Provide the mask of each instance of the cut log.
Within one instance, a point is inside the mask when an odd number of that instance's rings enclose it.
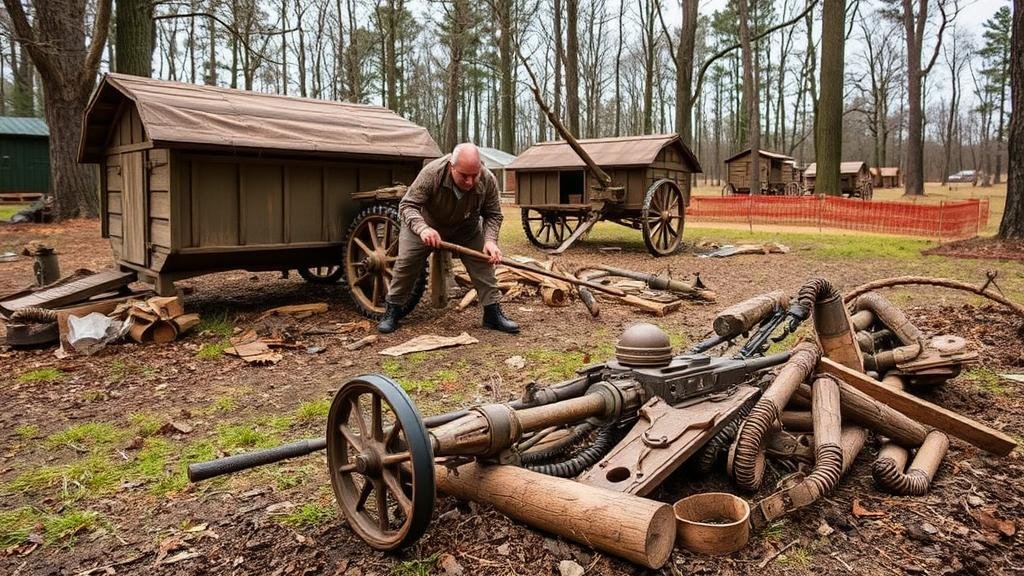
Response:
[[[154,296],[145,301],[153,311],[163,320],[168,320],[184,314],[184,310],[180,299],[176,296],[160,297],[162,296]]]
[[[681,305],[679,301],[672,303],[658,303],[633,295],[626,295],[617,298],[618,300],[644,310],[660,317],[664,316],[679,309]]]
[[[437,250],[432,252],[430,258],[430,270],[429,275],[430,297],[431,305],[435,308],[442,309],[447,307],[449,299],[449,279],[452,275],[453,264],[450,252]]]
[[[901,391],[893,389],[872,378],[824,357],[818,365],[819,371],[830,374],[840,379],[852,387],[917,421],[937,428],[988,452],[1001,456],[1007,456],[1017,445],[1011,437],[971,419]]]
[[[200,314],[192,313],[190,314],[186,314],[176,317],[171,320],[175,325],[179,334],[182,334],[193,328],[200,323]]]
[[[435,466],[438,489],[457,498],[490,504],[503,513],[521,522],[653,569],[658,569],[666,563],[674,546],[676,527],[675,518],[670,505],[649,499],[582,484],[512,466],[484,466],[473,463],[459,467],[455,473],[444,466]]]
[[[463,297],[457,306],[457,311],[462,311],[468,307],[476,300],[477,296],[477,291],[474,289],[470,289]]]

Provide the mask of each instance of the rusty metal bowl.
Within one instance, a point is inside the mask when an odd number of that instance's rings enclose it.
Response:
[[[677,501],[673,507],[677,523],[677,541],[679,545],[693,552],[712,555],[723,555],[732,553],[744,547],[749,540],[749,505],[744,499],[728,493],[712,493],[695,494]]]

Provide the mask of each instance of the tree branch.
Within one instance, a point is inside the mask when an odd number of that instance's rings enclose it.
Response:
[[[110,21],[112,0],[99,0],[94,25],[91,44],[83,65],[82,82],[87,86],[92,86],[99,67],[100,59],[108,38],[110,27]]]
[[[657,4],[657,12],[659,21],[667,42],[669,50],[668,51],[675,66],[678,67],[679,63],[675,53],[675,48],[663,17],[661,4],[660,0]]]
[[[196,17],[207,17],[219,23],[236,38],[239,40],[247,52],[258,57],[262,60],[280,66],[284,65],[283,64],[253,49],[242,35],[229,24],[216,15],[208,12],[192,12],[181,14],[174,14],[154,15],[153,21],[159,20]],[[283,34],[298,30],[298,28],[262,33],[260,34]],[[12,0],[4,0],[5,3]]]
[[[703,63],[698,73],[692,97],[696,99],[699,95],[702,88],[705,73],[712,63],[733,51],[740,48],[740,44],[736,43],[721,50]],[[792,19],[772,27],[750,38],[750,42],[755,42],[776,31],[795,24],[804,18],[817,4],[818,0],[811,0],[802,12]]]
[[[923,77],[928,75],[936,61],[942,45],[943,33],[951,18],[946,12],[946,2],[942,1],[937,3],[942,16],[940,26],[937,32],[937,40],[931,57],[927,66],[921,70],[921,76]],[[954,10],[953,18],[957,15],[959,11],[958,3],[954,1]],[[919,38],[918,41],[923,43],[923,38]]]

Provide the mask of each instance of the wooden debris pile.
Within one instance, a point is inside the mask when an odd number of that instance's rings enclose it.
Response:
[[[341,323],[329,328],[302,329],[295,321],[328,311],[328,305],[324,302],[307,304],[282,306],[267,311],[260,315],[253,324],[230,338],[230,346],[225,349],[225,353],[240,358],[248,364],[260,366],[277,364],[283,357],[280,351],[288,349],[305,349],[310,353],[317,353],[324,348],[307,346],[303,341],[304,337],[320,335],[339,335],[344,342],[352,339],[354,334],[368,332],[372,326],[368,320]],[[376,334],[345,345],[346,349],[353,350],[360,348],[376,340]],[[372,336],[372,341],[365,341]]]
[[[179,296],[161,297],[155,296],[144,300],[130,300],[118,306],[109,316],[129,322],[130,326],[128,334],[132,340],[138,343],[167,343],[174,340],[200,323],[200,316],[194,313],[186,314]]]
[[[715,301],[715,294],[704,286],[698,275],[693,283],[673,279],[666,275],[658,275],[625,269],[603,266],[572,271],[555,260],[538,260],[523,256],[510,256],[507,260],[574,279],[598,283],[621,293],[621,295],[601,292],[567,281],[563,281],[526,270],[503,265],[496,266],[495,273],[498,286],[506,301],[515,300],[521,301],[539,297],[547,307],[568,307],[575,300],[579,300],[594,318],[600,315],[600,302],[625,304],[657,316],[664,316],[679,309],[684,300]],[[456,283],[467,291],[456,306],[459,311],[464,310],[477,301],[477,293],[468,274],[460,264],[453,269]]]

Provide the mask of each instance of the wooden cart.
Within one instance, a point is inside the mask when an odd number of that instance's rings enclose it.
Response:
[[[140,280],[152,282],[161,295],[174,292],[173,281],[213,272],[240,269],[257,271],[297,269],[308,282],[334,283],[343,280],[358,310],[371,317],[382,314],[390,271],[397,254],[398,223],[397,202],[427,160],[440,156],[440,151],[425,129],[381,107],[287,97],[114,74],[106,75],[86,111],[79,161],[100,164],[102,232],[109,239],[119,268],[136,272]],[[424,276],[410,305],[414,305],[425,285]]]
[[[873,177],[866,163],[862,161],[841,162],[840,168],[841,186],[841,196],[869,200],[873,197]],[[816,178],[816,163],[812,163],[806,169],[804,175],[805,186],[811,193],[815,192]]]
[[[755,193],[767,195],[776,195],[799,196],[803,194],[804,190],[795,167],[795,161],[792,157],[777,153],[764,150],[759,150],[760,190]],[[722,195],[750,194],[750,174],[753,156],[749,148],[726,159],[726,182],[722,190]]]
[[[556,253],[563,251],[599,221],[609,221],[642,231],[644,242],[649,252],[657,256],[672,254],[680,247],[686,208],[689,202],[687,182],[691,174],[702,170],[692,153],[675,134],[666,134],[584,140],[577,141],[596,166],[592,167],[564,141],[539,142],[523,152],[507,168],[515,171],[517,204],[521,207],[523,230],[532,244]],[[603,172],[610,180],[610,185],[605,185],[595,172]]]

